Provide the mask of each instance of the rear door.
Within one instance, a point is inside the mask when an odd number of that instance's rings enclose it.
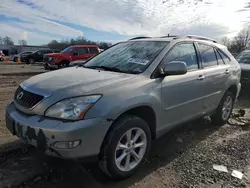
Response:
[[[72,58],[73,61],[78,60],[84,60],[88,59],[89,54],[88,53],[88,48],[84,47],[78,47],[74,49],[74,52]]]
[[[198,43],[198,47],[200,54],[202,65],[203,72],[205,79],[206,86],[204,91],[205,93],[203,104],[205,111],[205,112],[209,112],[217,108],[218,105],[223,95],[227,88],[227,80],[229,79],[230,73],[230,65],[225,63],[222,58],[217,48],[217,47],[208,44],[202,43]]]
[[[187,74],[182,75],[166,76],[162,81],[162,111],[163,113],[161,125],[164,126],[159,129],[167,129],[173,125],[186,121],[203,114],[203,104],[202,102],[204,94],[205,82],[201,71],[199,68],[199,62],[196,49],[193,43],[191,42],[189,43],[181,43],[174,46],[170,51],[164,58],[164,62],[179,61],[183,61],[187,64],[188,70]]]

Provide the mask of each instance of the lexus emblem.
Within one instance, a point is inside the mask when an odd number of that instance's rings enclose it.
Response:
[[[16,99],[17,97],[17,100],[21,100],[24,94],[25,93],[21,92],[17,95]]]

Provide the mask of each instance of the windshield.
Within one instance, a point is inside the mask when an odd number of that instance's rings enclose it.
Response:
[[[70,53],[73,49],[73,47],[69,47],[65,49],[60,53],[67,54],[65,53]]]
[[[243,52],[239,54],[236,58],[237,59],[239,63],[250,64],[250,51],[246,51],[248,52]]]
[[[93,67],[97,67],[104,68],[112,70],[118,70],[121,72],[130,73],[134,73],[139,74],[146,70],[146,69],[156,57],[168,43],[167,41],[131,41],[127,42],[120,43],[104,51],[100,54],[89,60],[89,61],[83,66],[89,68]]]

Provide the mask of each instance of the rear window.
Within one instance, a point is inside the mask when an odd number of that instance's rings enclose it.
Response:
[[[222,58],[225,63],[228,64],[230,62],[230,58],[222,52],[219,50],[218,51]]]
[[[89,47],[89,53],[92,53],[90,54],[94,53],[94,54],[99,52],[97,48],[95,47]]]
[[[222,58],[217,49],[215,49],[216,54],[219,66],[220,65],[221,65],[225,64]]]

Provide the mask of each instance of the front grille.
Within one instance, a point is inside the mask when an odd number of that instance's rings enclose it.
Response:
[[[53,60],[53,58],[46,55],[43,57],[43,62],[46,63],[51,63]]]
[[[29,109],[36,105],[37,104],[42,100],[43,100],[44,96],[43,96],[36,94],[30,92],[25,90],[21,87],[19,86],[15,93],[15,94],[14,98],[16,103],[21,106],[25,108]]]
[[[49,57],[45,55],[44,54],[43,61],[44,62],[48,62],[49,61]]]

